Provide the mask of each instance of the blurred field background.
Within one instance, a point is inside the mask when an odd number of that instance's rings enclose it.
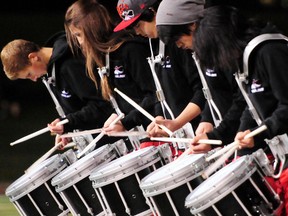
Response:
[[[0,216],[15,216],[19,215],[15,208],[5,195],[5,189],[14,181],[24,174],[24,171],[51,148],[54,144],[54,137],[47,133],[11,147],[10,143],[20,138],[45,127],[46,125],[57,117],[53,102],[41,81],[34,83],[28,80],[9,81],[2,70],[2,65],[0,65]],[[11,40],[19,38],[31,40],[37,43],[42,44],[53,34],[60,30],[63,30],[63,25],[64,13],[73,0],[49,1],[23,0],[7,1],[5,6],[0,7],[0,46],[1,48]],[[288,34],[287,17],[288,19],[288,11],[280,6],[267,7],[259,6],[258,0],[227,0],[223,1],[215,0],[215,2],[224,2],[239,5],[245,10],[247,14],[256,14],[276,23],[284,33]],[[112,14],[116,13],[115,6],[118,0],[102,0],[101,2],[111,8]]]

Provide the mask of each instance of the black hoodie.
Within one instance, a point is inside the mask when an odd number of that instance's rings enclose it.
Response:
[[[111,104],[103,99],[101,95],[101,91],[96,89],[94,82],[87,76],[86,71],[85,63],[84,59],[74,57],[67,43],[65,34],[64,32],[60,32],[48,40],[45,45],[47,47],[53,47],[53,52],[48,65],[48,75],[51,76],[54,63],[55,65],[55,83],[51,85],[52,90],[57,98],[65,113],[69,123],[64,125],[64,131],[67,132],[76,129],[84,130],[88,129],[101,128],[108,117],[112,114],[113,110]]]

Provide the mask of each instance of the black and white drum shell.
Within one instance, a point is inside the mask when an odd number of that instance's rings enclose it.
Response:
[[[103,164],[105,164],[116,158],[117,156],[115,151],[113,151],[114,147],[110,146],[112,145],[107,144],[91,152],[78,160],[64,170],[53,178],[51,183],[54,187],[55,185],[56,190],[58,193],[70,187],[90,175],[93,169],[95,169],[98,165]]]
[[[270,212],[274,209],[278,208],[281,202],[277,195],[265,180],[261,170],[259,171],[252,155],[245,155],[225,166],[217,172],[212,175],[189,194],[186,198],[185,203],[185,207],[190,208],[190,212],[194,215],[237,215],[274,215]],[[266,197],[263,203],[262,196]]]
[[[137,215],[141,216],[148,215],[150,216],[152,213],[145,197],[139,186],[141,180],[147,175],[163,165],[161,159],[158,148],[151,146],[131,152],[126,155],[116,159],[105,165],[101,165],[92,172],[89,178],[93,183],[93,188],[100,194],[105,205],[105,210],[107,215]]]
[[[193,154],[187,155],[183,158],[172,162],[161,167],[145,177],[141,181],[140,187],[146,197],[154,196],[159,194],[164,193],[178,187],[183,184],[187,183],[187,182],[200,176],[202,172],[210,163],[205,160],[204,154]]]
[[[59,215],[68,211],[63,201],[51,185],[51,179],[65,168],[67,167],[68,163],[63,155],[57,154],[52,156],[30,170],[15,181],[6,189],[6,196],[8,196],[11,202],[13,202],[15,206],[21,215],[32,215],[51,214],[55,214]]]
[[[89,178],[93,183],[93,188],[98,188],[115,182],[150,166],[161,160],[158,149],[155,147],[147,147],[133,152],[119,158],[113,161],[106,165],[102,165],[96,168],[91,174]]]
[[[59,154],[58,154],[49,158],[41,163],[29,172],[23,175],[9,186],[6,190],[6,195],[10,198],[11,202],[13,202],[18,199],[37,188],[40,184],[41,185],[46,182],[60,172],[65,168],[67,167],[67,163],[63,157]]]

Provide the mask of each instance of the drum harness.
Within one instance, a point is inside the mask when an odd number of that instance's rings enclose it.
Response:
[[[107,78],[110,74],[110,60],[109,49],[108,51],[105,55],[105,63],[106,65],[102,67],[98,67],[98,73],[100,77],[101,80],[103,80],[104,76],[107,76]],[[118,116],[123,115],[124,117],[124,113],[121,111],[115,98],[110,94],[109,97],[110,102],[115,111]],[[128,138],[130,142],[134,149],[138,149],[138,148],[140,145],[139,139],[142,139],[146,137],[142,137],[128,136]],[[143,126],[138,126],[135,128],[134,129],[140,132],[144,132],[144,130]],[[123,152],[127,151],[127,149],[122,149],[119,151]]]
[[[248,69],[249,58],[251,53],[256,46],[265,41],[270,40],[284,40],[288,41],[288,38],[281,34],[263,34],[256,37],[249,42],[244,51],[243,56],[243,74],[239,71],[235,74],[235,78],[238,85],[245,99],[248,106],[250,112],[253,118],[259,126],[263,123],[253,104],[245,90],[243,85],[248,83],[247,79],[249,74]],[[283,135],[278,135],[269,140],[270,139],[265,139],[265,141],[269,146],[275,159],[273,166],[274,166],[274,173],[278,166],[278,174],[272,173],[271,172],[271,176],[275,178],[279,178],[282,172],[285,165],[286,159],[286,155],[288,155],[288,139],[287,134],[281,134]]]
[[[212,116],[215,127],[218,127],[223,119],[221,114],[217,106],[213,100],[211,93],[205,78],[202,71],[199,61],[195,52],[192,53],[192,59],[193,57],[196,67],[197,67],[201,82],[203,87],[202,90],[206,99]]]
[[[165,119],[167,119],[166,112],[165,113],[166,109],[172,120],[176,119],[175,118],[175,116],[173,112],[167,102],[165,98],[165,95],[162,88],[155,69],[156,64],[160,64],[162,66],[164,63],[165,49],[165,45],[160,39],[159,42],[159,51],[158,55],[154,56],[153,51],[151,38],[149,38],[149,44],[150,48],[151,56],[147,58],[147,60],[151,70],[153,78],[156,88],[156,94],[157,98],[161,105],[162,111]],[[189,137],[193,138],[195,135],[191,124],[188,122],[181,128],[174,132],[173,133],[175,137],[181,138],[185,137]],[[172,142],[172,144],[176,151],[176,158],[178,154],[178,149],[183,149],[185,150],[187,148],[186,143],[177,142],[179,143]]]
[[[56,86],[56,77],[55,62],[53,65],[52,72],[50,78],[48,75],[42,77],[42,81],[46,87],[56,107],[56,110],[61,118],[66,118],[65,112],[60,104],[52,90],[50,85]],[[80,151],[84,149],[87,144],[88,141],[88,143],[92,141],[93,139],[92,135],[80,135],[82,136],[72,138],[73,142],[75,142],[79,149],[78,150]],[[71,163],[75,162],[75,159],[73,155],[72,156],[70,152],[67,152],[66,155],[68,159]],[[75,129],[74,132],[80,131]],[[71,156],[68,155],[70,154]]]

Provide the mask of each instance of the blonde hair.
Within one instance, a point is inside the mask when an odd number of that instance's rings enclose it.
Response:
[[[28,55],[33,52],[38,52],[41,48],[41,47],[33,42],[28,41],[21,39],[17,39],[10,42],[6,45],[4,47],[1,52],[1,59],[3,67],[3,69],[6,75],[9,79],[14,80],[18,78],[19,74],[19,72],[23,70],[27,67],[31,65],[30,61],[29,60]]]

